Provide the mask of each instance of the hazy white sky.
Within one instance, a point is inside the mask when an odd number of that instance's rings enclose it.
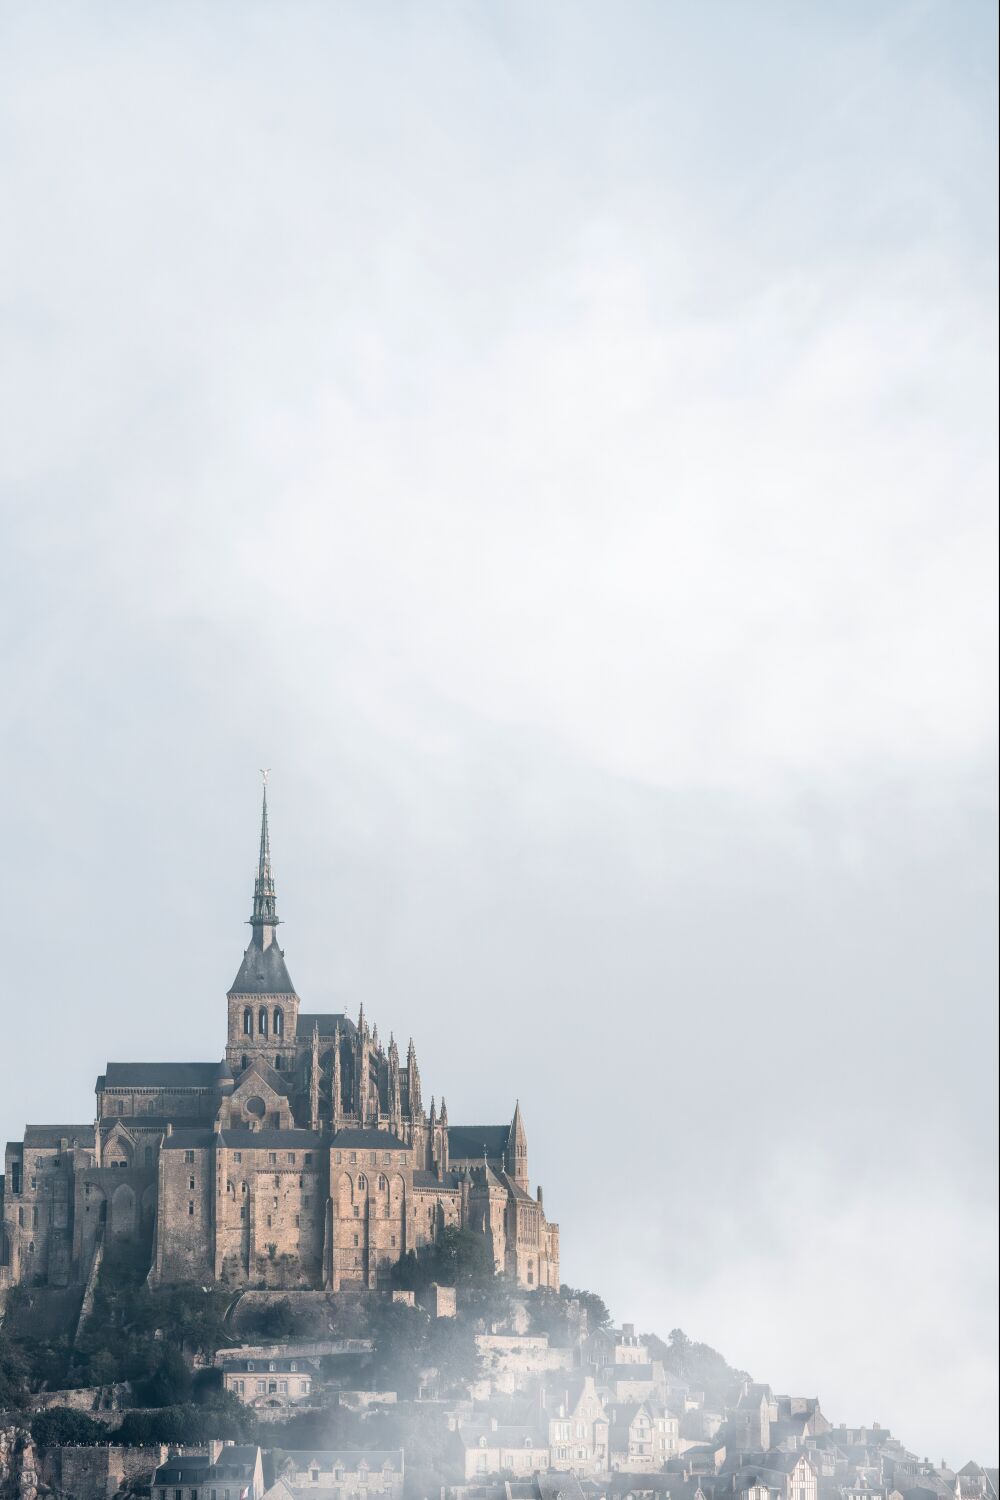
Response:
[[[995,1459],[995,539],[996,15],[987,0],[914,3],[271,4],[0,4],[0,415],[4,967],[0,1073],[1,1126],[92,1116],[92,1081],[108,1057],[218,1057],[250,899],[259,765],[273,766],[273,843],[288,965],[309,1008],[358,1007],[418,1043],[422,1074],[457,1123],[525,1110],[533,1170],[563,1231],[565,1279],[602,1290],[618,1317],[706,1339],[775,1387],[819,1395],[833,1421],[881,1421],[931,1457]]]

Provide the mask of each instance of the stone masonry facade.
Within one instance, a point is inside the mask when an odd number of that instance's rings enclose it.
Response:
[[[523,1289],[559,1286],[559,1228],[545,1217],[541,1190],[530,1192],[526,1133],[519,1105],[507,1125],[451,1126],[444,1098],[426,1108],[413,1040],[402,1055],[392,1035],[385,1043],[365,1015],[303,1013],[279,946],[265,788],[250,940],[227,998],[227,1044],[221,1063],[108,1063],[96,1086],[96,1117],[93,1123],[28,1126],[21,1141],[8,1143],[0,1189],[0,1288],[21,1283],[68,1287],[86,1283],[98,1247],[127,1247],[148,1258],[151,1283],[209,1279],[233,1285],[336,1290],[386,1288],[394,1265],[404,1254],[430,1246],[448,1225],[467,1229],[486,1240],[496,1271]]]

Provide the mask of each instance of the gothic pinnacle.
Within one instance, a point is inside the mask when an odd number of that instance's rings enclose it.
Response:
[[[253,912],[250,921],[255,936],[267,934],[266,940],[261,945],[266,947],[274,933],[267,930],[275,928],[279,921],[276,914],[276,896],[271,866],[267,798],[267,785],[268,769],[261,772],[263,779],[262,808],[258,868],[254,888]]]

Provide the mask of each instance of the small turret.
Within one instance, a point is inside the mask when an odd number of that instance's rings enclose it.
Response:
[[[442,1175],[449,1171],[448,1115],[445,1099],[442,1095],[439,1125],[440,1145],[438,1159],[439,1167]]]
[[[319,1077],[320,1073],[319,1050],[319,1036],[318,1023],[314,1023],[311,1040],[310,1063],[310,1128],[316,1131],[319,1127]]]
[[[340,1027],[338,1022],[335,1028],[332,1064],[331,1093],[331,1118],[334,1131],[340,1128],[342,1113],[341,1041]]]
[[[409,1043],[407,1067],[409,1092],[409,1109],[412,1119],[423,1114],[422,1106],[420,1078],[416,1057],[415,1045],[411,1036]]]

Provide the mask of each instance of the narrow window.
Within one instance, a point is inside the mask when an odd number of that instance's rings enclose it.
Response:
[[[253,1035],[253,1018],[251,1009],[248,1006],[243,1013],[243,1030],[245,1035]],[[243,1058],[243,1067],[247,1067],[247,1059]]]
[[[273,1014],[273,1033],[275,1037],[279,1037],[283,1035],[283,1010],[279,1007],[275,1007]]]
[[[189,1201],[188,1208],[188,1216],[194,1216],[195,1206],[193,1201]]]
[[[268,1033],[268,1013],[266,1007],[261,1007],[259,1011],[258,1020],[258,1031],[260,1036],[267,1037]]]

